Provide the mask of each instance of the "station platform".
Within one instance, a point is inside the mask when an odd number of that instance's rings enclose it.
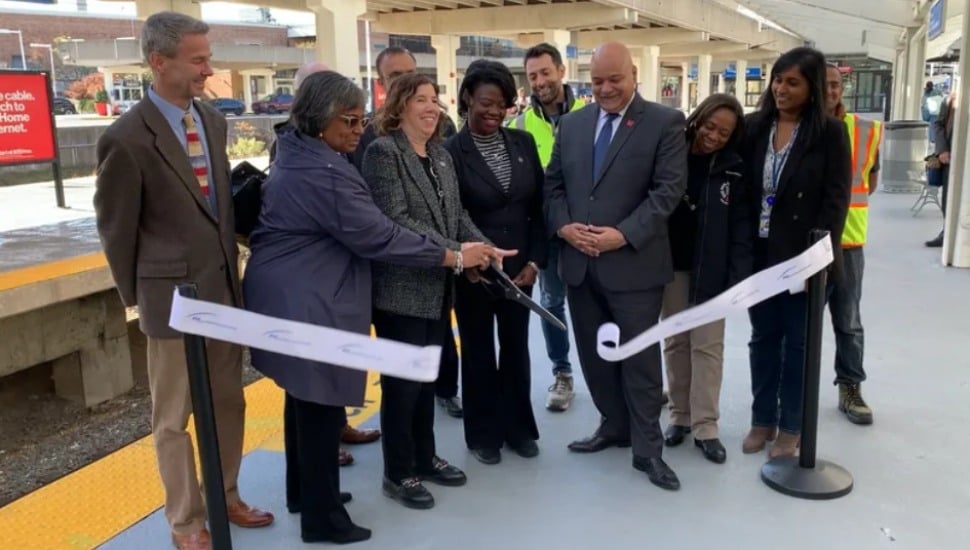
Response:
[[[532,400],[541,433],[539,457],[527,460],[505,451],[501,465],[482,466],[465,450],[461,422],[436,411],[437,453],[468,472],[468,486],[457,488],[430,486],[438,505],[424,512],[405,508],[381,495],[382,460],[379,443],[351,447],[357,463],[342,469],[342,489],[354,493],[348,510],[356,523],[374,530],[374,538],[354,546],[362,549],[589,549],[698,548],[813,549],[963,549],[970,538],[970,487],[965,472],[970,443],[965,433],[970,421],[970,358],[964,345],[970,299],[970,271],[942,268],[938,249],[925,249],[923,241],[936,235],[943,223],[938,211],[927,209],[914,218],[909,211],[915,196],[876,192],[872,200],[862,316],[867,333],[865,397],[875,411],[873,426],[853,426],[837,411],[837,391],[832,385],[833,338],[826,319],[819,418],[819,456],[848,468],[856,483],[852,493],[834,501],[804,501],[772,491],[758,477],[766,454],[742,455],[739,445],[748,428],[751,402],[747,347],[751,327],[743,314],[728,318],[719,434],[729,453],[726,465],[708,463],[690,441],[665,451],[664,457],[680,478],[683,489],[672,494],[651,485],[645,475],[632,469],[629,449],[612,449],[593,455],[572,454],[565,447],[571,440],[590,434],[598,416],[582,379],[573,347],[577,397],[567,413],[550,413],[542,407],[551,376],[538,320],[533,318],[530,336],[533,370]],[[147,437],[0,509],[0,549],[158,549],[171,547],[151,443]],[[234,549],[301,548],[298,517],[285,512],[282,443],[282,392],[265,379],[247,388],[247,432],[240,487],[245,500],[277,514],[276,524],[263,530],[232,529]],[[353,424],[378,427],[379,386],[370,386],[367,406],[350,412]]]

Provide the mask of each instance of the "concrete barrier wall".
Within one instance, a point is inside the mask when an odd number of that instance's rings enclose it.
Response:
[[[69,169],[83,170],[90,169],[92,174],[96,167],[96,143],[109,126],[92,122],[92,126],[66,125],[57,128],[58,142],[62,167]],[[228,129],[228,145],[232,145],[238,137],[252,135],[265,142],[268,148],[273,138],[273,125],[287,119],[286,115],[256,116],[227,117]],[[0,183],[2,183],[4,173],[25,172],[36,171],[40,165],[0,166]]]

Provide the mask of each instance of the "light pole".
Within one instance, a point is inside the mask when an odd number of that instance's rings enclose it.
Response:
[[[29,47],[36,48],[42,48],[47,49],[49,53],[51,86],[53,94],[56,96],[57,91],[56,86],[55,69],[54,62],[53,49],[52,45],[48,44],[31,43]]]
[[[26,71],[26,61],[24,49],[23,36],[21,30],[6,29],[0,29],[0,34],[17,34],[19,37],[19,41],[21,57],[21,69]]]

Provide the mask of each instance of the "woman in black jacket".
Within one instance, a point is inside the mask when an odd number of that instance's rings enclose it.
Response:
[[[754,269],[761,270],[797,256],[810,245],[810,233],[814,228],[830,231],[834,260],[831,273],[837,280],[841,271],[841,236],[850,201],[851,185],[851,162],[846,130],[842,121],[827,115],[825,109],[825,58],[817,49],[795,48],[781,56],[772,67],[769,90],[762,96],[760,110],[747,118],[744,146],[745,171],[752,191],[761,201],[752,201],[751,219],[758,225],[753,249]],[[770,458],[795,455],[800,439],[805,342],[806,294],[784,292],[751,308],[752,337],[749,345],[753,397],[751,430],[744,440],[742,450],[746,453],[759,452],[771,439],[778,438],[769,454]]]
[[[668,221],[675,278],[664,290],[662,316],[668,317],[716,296],[749,274],[751,263],[752,228],[748,214],[750,195],[744,193],[743,162],[738,150],[744,131],[742,107],[732,95],[716,94],[704,100],[687,120],[688,162],[688,185],[682,201]],[[722,377],[725,322],[720,320],[665,339],[664,352],[671,405],[671,424],[665,432],[666,446],[676,446],[683,442],[686,434],[693,431],[694,442],[708,460],[722,464],[726,459],[726,450],[718,438],[719,398]]]
[[[513,76],[505,65],[494,61],[478,60],[470,65],[459,91],[459,114],[467,119],[463,129],[445,144],[455,163],[463,206],[488,240],[503,249],[518,250],[518,255],[505,259],[504,270],[523,291],[530,294],[546,252],[541,200],[544,177],[535,142],[529,133],[503,127],[506,109],[514,105],[516,91]],[[528,344],[529,310],[517,303],[505,299],[486,284],[460,277],[456,286],[456,311],[463,350],[461,366],[465,440],[476,459],[486,464],[496,464],[501,460],[500,450],[504,443],[522,457],[530,458],[538,454],[538,431],[531,403],[531,374]],[[499,351],[493,335],[497,324]]]

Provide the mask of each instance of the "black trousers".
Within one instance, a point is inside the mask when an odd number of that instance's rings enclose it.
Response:
[[[568,286],[567,295],[577,348],[585,380],[601,417],[598,433],[604,437],[631,439],[634,455],[649,458],[660,457],[662,453],[663,437],[659,421],[663,386],[660,348],[657,344],[617,364],[601,359],[596,350],[598,328],[604,323],[613,322],[619,326],[622,344],[626,342],[657,323],[661,311],[663,288],[621,292],[604,289],[597,276],[595,262],[591,262],[585,281],[579,287]]]
[[[442,346],[442,353],[438,378],[435,384],[435,390],[436,396],[444,398],[451,398],[457,396],[458,392],[459,368],[459,358],[450,318],[450,312],[448,312],[447,321],[444,326],[445,330]]]
[[[354,525],[341,501],[338,456],[341,430],[346,423],[346,413],[344,407],[323,405],[298,399],[286,393],[284,407],[284,427],[286,470],[286,496],[288,508],[301,510],[301,532],[304,537],[325,538],[350,530]]]
[[[382,375],[381,422],[385,477],[396,483],[413,476],[420,470],[430,470],[435,453],[434,424],[434,410],[435,382],[423,383]],[[373,324],[379,337],[421,346],[442,344],[446,325],[450,326],[450,315],[443,315],[441,319],[431,320],[385,312],[378,310],[373,314]]]
[[[494,296],[484,285],[461,280],[457,284],[456,309],[463,352],[461,367],[462,376],[463,419],[466,444],[470,449],[501,448],[504,442],[515,448],[524,442],[537,440],[539,436],[531,401],[531,370],[528,344],[529,310],[518,303]],[[496,361],[495,337],[496,322],[498,329],[498,356]],[[532,288],[524,289],[530,296]]]

